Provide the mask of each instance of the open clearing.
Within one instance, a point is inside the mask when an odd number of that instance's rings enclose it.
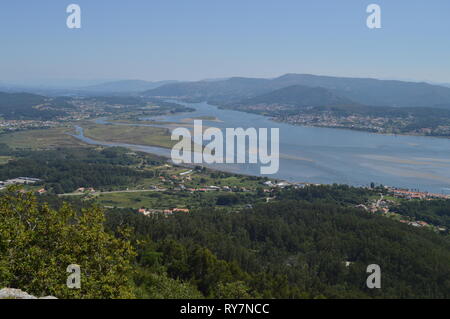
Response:
[[[31,149],[35,150],[42,149],[52,149],[60,147],[85,147],[88,145],[66,133],[74,133],[74,129],[71,125],[70,127],[62,127],[47,129],[30,130],[10,133],[0,135],[0,143],[6,144],[12,148],[19,149]]]
[[[116,143],[138,144],[148,146],[154,146],[168,148],[172,148],[176,142],[171,140],[171,135],[169,130],[165,128],[137,126],[100,124],[96,124],[88,123],[90,124],[83,125],[84,135],[89,138],[100,141],[104,141]]]

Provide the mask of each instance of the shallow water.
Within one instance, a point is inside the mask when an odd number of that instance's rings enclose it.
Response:
[[[276,127],[280,129],[280,167],[278,174],[268,176],[294,182],[327,183],[341,183],[361,186],[373,183],[439,193],[450,194],[450,139],[428,137],[383,135],[349,130],[297,126],[275,122],[264,116],[222,109],[204,103],[184,104],[190,107],[195,108],[196,112],[159,117],[155,119],[173,122],[204,116],[212,116],[218,118],[220,122],[203,120],[204,126],[212,126],[220,128],[269,128]],[[108,143],[96,141],[84,137],[80,128],[77,137],[92,144],[125,146],[137,150],[165,156],[170,156],[170,150],[154,147],[115,143]],[[260,164],[216,164],[211,167],[237,173],[260,175]],[[178,126],[188,126],[193,123],[183,123]]]

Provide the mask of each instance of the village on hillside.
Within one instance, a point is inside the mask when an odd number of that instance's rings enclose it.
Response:
[[[69,196],[81,196],[81,198],[99,200],[106,208],[121,207],[117,205],[108,204],[123,201],[129,201],[130,196],[139,197],[146,193],[167,193],[173,196],[182,198],[186,194],[193,196],[207,196],[212,193],[211,200],[216,200],[218,194],[255,194],[261,192],[266,203],[277,199],[275,194],[277,190],[287,188],[297,189],[312,186],[317,186],[321,184],[299,183],[293,183],[285,181],[273,180],[243,176],[230,176],[226,178],[210,178],[215,174],[200,168],[188,169],[166,164],[159,168],[160,175],[156,177],[146,185],[138,187],[128,187],[116,190],[97,190],[92,187],[80,187],[72,193],[58,195],[62,197]],[[445,200],[450,199],[450,195],[408,190],[394,187],[384,186],[384,192],[380,194],[380,198],[373,199],[368,203],[362,203],[356,206],[368,212],[395,219],[402,223],[415,227],[429,228],[438,232],[448,232],[447,227],[429,224],[425,221],[402,216],[395,212],[395,208],[399,201],[426,200]],[[183,200],[178,201],[182,204],[177,205],[177,200],[174,200],[173,204],[167,204],[165,208],[162,201],[149,201],[149,204],[136,207],[137,212],[145,216],[161,216],[168,217],[177,213],[190,213],[192,208],[185,205]],[[0,182],[0,190],[4,189],[11,185],[25,185],[28,190],[40,195],[47,193],[44,180],[31,177],[17,177]],[[236,206],[242,208],[252,208],[251,204],[246,203]]]

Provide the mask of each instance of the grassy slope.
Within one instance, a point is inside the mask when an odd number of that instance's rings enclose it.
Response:
[[[61,127],[57,128],[38,130],[30,130],[4,134],[0,134],[0,143],[6,144],[12,148],[27,149],[46,149],[60,147],[75,147],[86,146],[86,144],[67,134],[73,131],[68,127]]]
[[[90,124],[86,125],[83,125],[85,136],[96,140],[103,141],[122,143],[135,144],[151,146],[156,146],[170,148],[176,143],[170,140],[170,134],[168,130],[164,128],[134,126],[116,125],[109,125]]]

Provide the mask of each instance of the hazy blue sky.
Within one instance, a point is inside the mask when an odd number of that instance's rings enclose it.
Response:
[[[410,79],[450,82],[450,0],[420,0],[239,0],[139,0],[125,1],[117,0],[2,0],[0,4],[0,81],[50,78],[91,79],[135,79],[158,80],[174,79],[185,80],[234,76],[271,77],[287,73],[307,73],[346,76]],[[366,27],[366,6],[371,3],[380,4],[382,9],[382,29],[371,30]],[[66,27],[66,7],[72,3],[80,4],[82,11],[82,29],[71,30]]]

